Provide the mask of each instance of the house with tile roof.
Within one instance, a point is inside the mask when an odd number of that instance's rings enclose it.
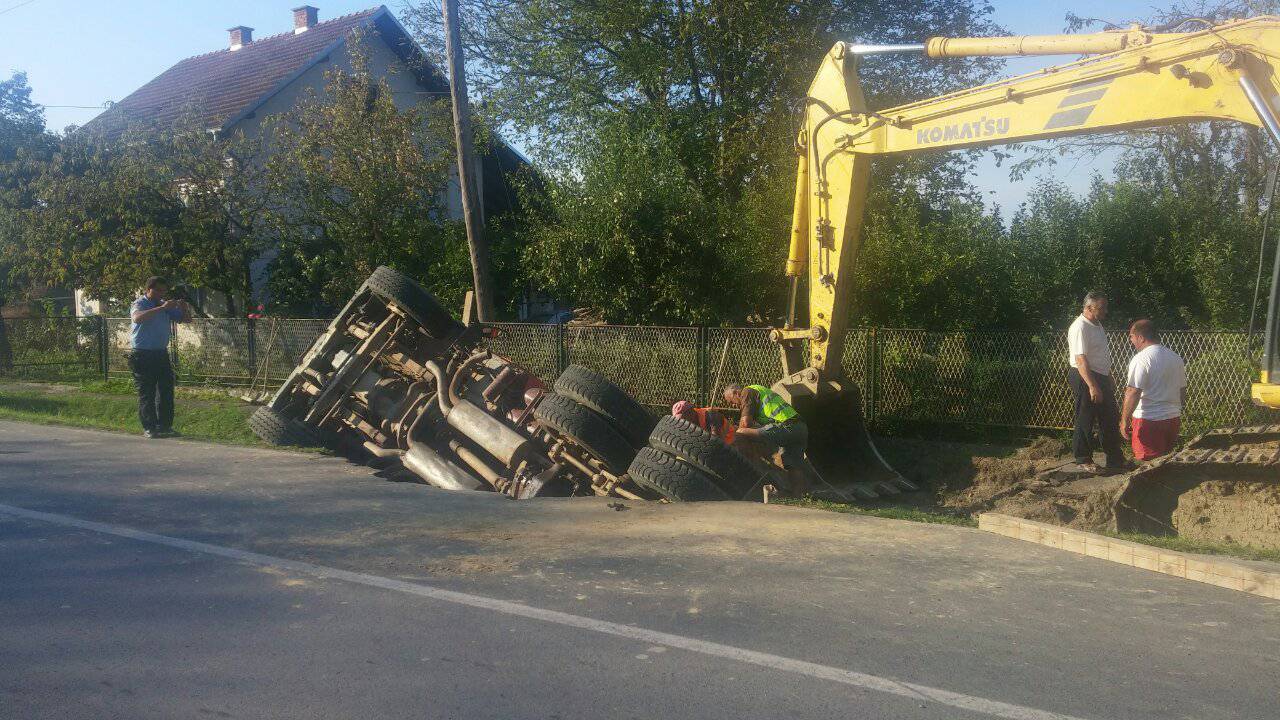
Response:
[[[243,132],[249,138],[260,132],[263,121],[270,116],[287,112],[311,89],[323,94],[326,84],[325,73],[335,67],[351,69],[350,45],[357,34],[368,59],[368,72],[387,80],[397,105],[406,110],[426,96],[448,96],[449,86],[446,76],[432,64],[410,34],[384,5],[321,22],[318,9],[310,5],[292,9],[292,30],[255,40],[253,28],[242,26],[230,28],[227,48],[183,59],[87,123],[84,131],[113,133],[135,124],[162,129],[165,125],[194,119],[215,133]],[[515,192],[510,181],[513,174],[527,168],[528,160],[500,140],[477,158],[482,213],[497,215],[515,207]],[[263,299],[267,268],[274,255],[268,251],[252,268],[255,301]],[[461,219],[461,195],[454,170],[445,204],[450,218]]]

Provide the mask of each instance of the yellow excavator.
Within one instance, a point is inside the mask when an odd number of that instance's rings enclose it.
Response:
[[[772,387],[807,417],[814,432],[809,453],[829,477],[864,485],[906,484],[880,456],[863,426],[859,390],[842,371],[841,360],[850,313],[850,291],[862,237],[862,223],[872,160],[879,156],[987,146],[1209,120],[1230,120],[1263,127],[1280,146],[1280,17],[1256,17],[1183,32],[1155,32],[1139,26],[1093,34],[970,38],[932,38],[920,45],[866,45],[838,42],[825,57],[809,90],[797,144],[798,164],[791,243],[785,272],[791,284],[787,323],[770,334],[781,350],[785,376]],[[1120,531],[1178,532],[1182,522],[1207,522],[1205,517],[1178,508],[1184,494],[1207,483],[1229,485],[1219,491],[1263,490],[1268,497],[1246,511],[1256,514],[1255,530],[1280,544],[1280,502],[1273,501],[1280,482],[1280,425],[1215,430],[1191,441],[1178,452],[1143,467],[1126,479],[1115,503],[1116,526]],[[932,58],[1075,54],[1086,56],[1075,62],[901,106],[878,110],[868,108],[859,84],[858,65],[866,54],[917,52]],[[1280,256],[1277,252],[1272,278],[1260,379],[1251,387],[1254,404],[1280,410]],[[807,318],[799,316],[797,302],[802,282],[807,288]]]

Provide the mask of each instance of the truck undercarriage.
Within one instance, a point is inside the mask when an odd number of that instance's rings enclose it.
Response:
[[[268,404],[251,416],[250,426],[265,442],[289,445],[322,445],[401,466],[432,486],[452,490],[496,491],[514,498],[584,495],[609,496],[640,500],[716,500],[744,498],[766,484],[770,469],[750,460],[700,428],[676,418],[655,419],[647,409],[602,376],[578,365],[566,368],[551,388],[527,369],[485,348],[488,330],[479,324],[457,322],[421,285],[384,266],[371,275],[322,334]]]

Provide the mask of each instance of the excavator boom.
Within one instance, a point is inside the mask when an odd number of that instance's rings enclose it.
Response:
[[[817,420],[809,424],[842,435],[814,443],[836,453],[853,454],[856,471],[894,475],[879,458],[861,423],[857,391],[840,370],[849,314],[851,285],[862,239],[862,221],[872,160],[878,156],[978,147],[1207,120],[1231,120],[1264,128],[1280,144],[1280,17],[1258,17],[1185,33],[1151,33],[1139,27],[1090,35],[1028,36],[993,38],[933,38],[919,45],[874,46],[837,43],[825,57],[809,90],[798,140],[798,168],[790,249],[786,266],[793,296],[786,326],[771,334],[782,349],[784,376],[773,388]],[[875,110],[868,108],[857,77],[861,56],[879,52],[920,52],[931,57],[990,56],[1079,53],[1088,57],[1063,65],[897,107]],[[1277,258],[1271,292],[1262,376],[1252,392],[1256,404],[1280,409],[1280,311],[1280,262]],[[807,288],[807,318],[799,317],[796,299],[802,282]],[[840,462],[829,458],[819,464],[828,468]]]

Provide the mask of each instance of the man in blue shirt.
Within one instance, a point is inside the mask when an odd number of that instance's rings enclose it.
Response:
[[[144,430],[144,436],[150,438],[169,436],[175,434],[172,427],[174,408],[174,376],[169,356],[168,346],[172,331],[171,322],[189,322],[191,315],[190,307],[185,301],[166,299],[169,284],[162,278],[153,276],[146,280],[144,293],[131,306],[131,346],[130,367],[139,395],[139,418]]]

